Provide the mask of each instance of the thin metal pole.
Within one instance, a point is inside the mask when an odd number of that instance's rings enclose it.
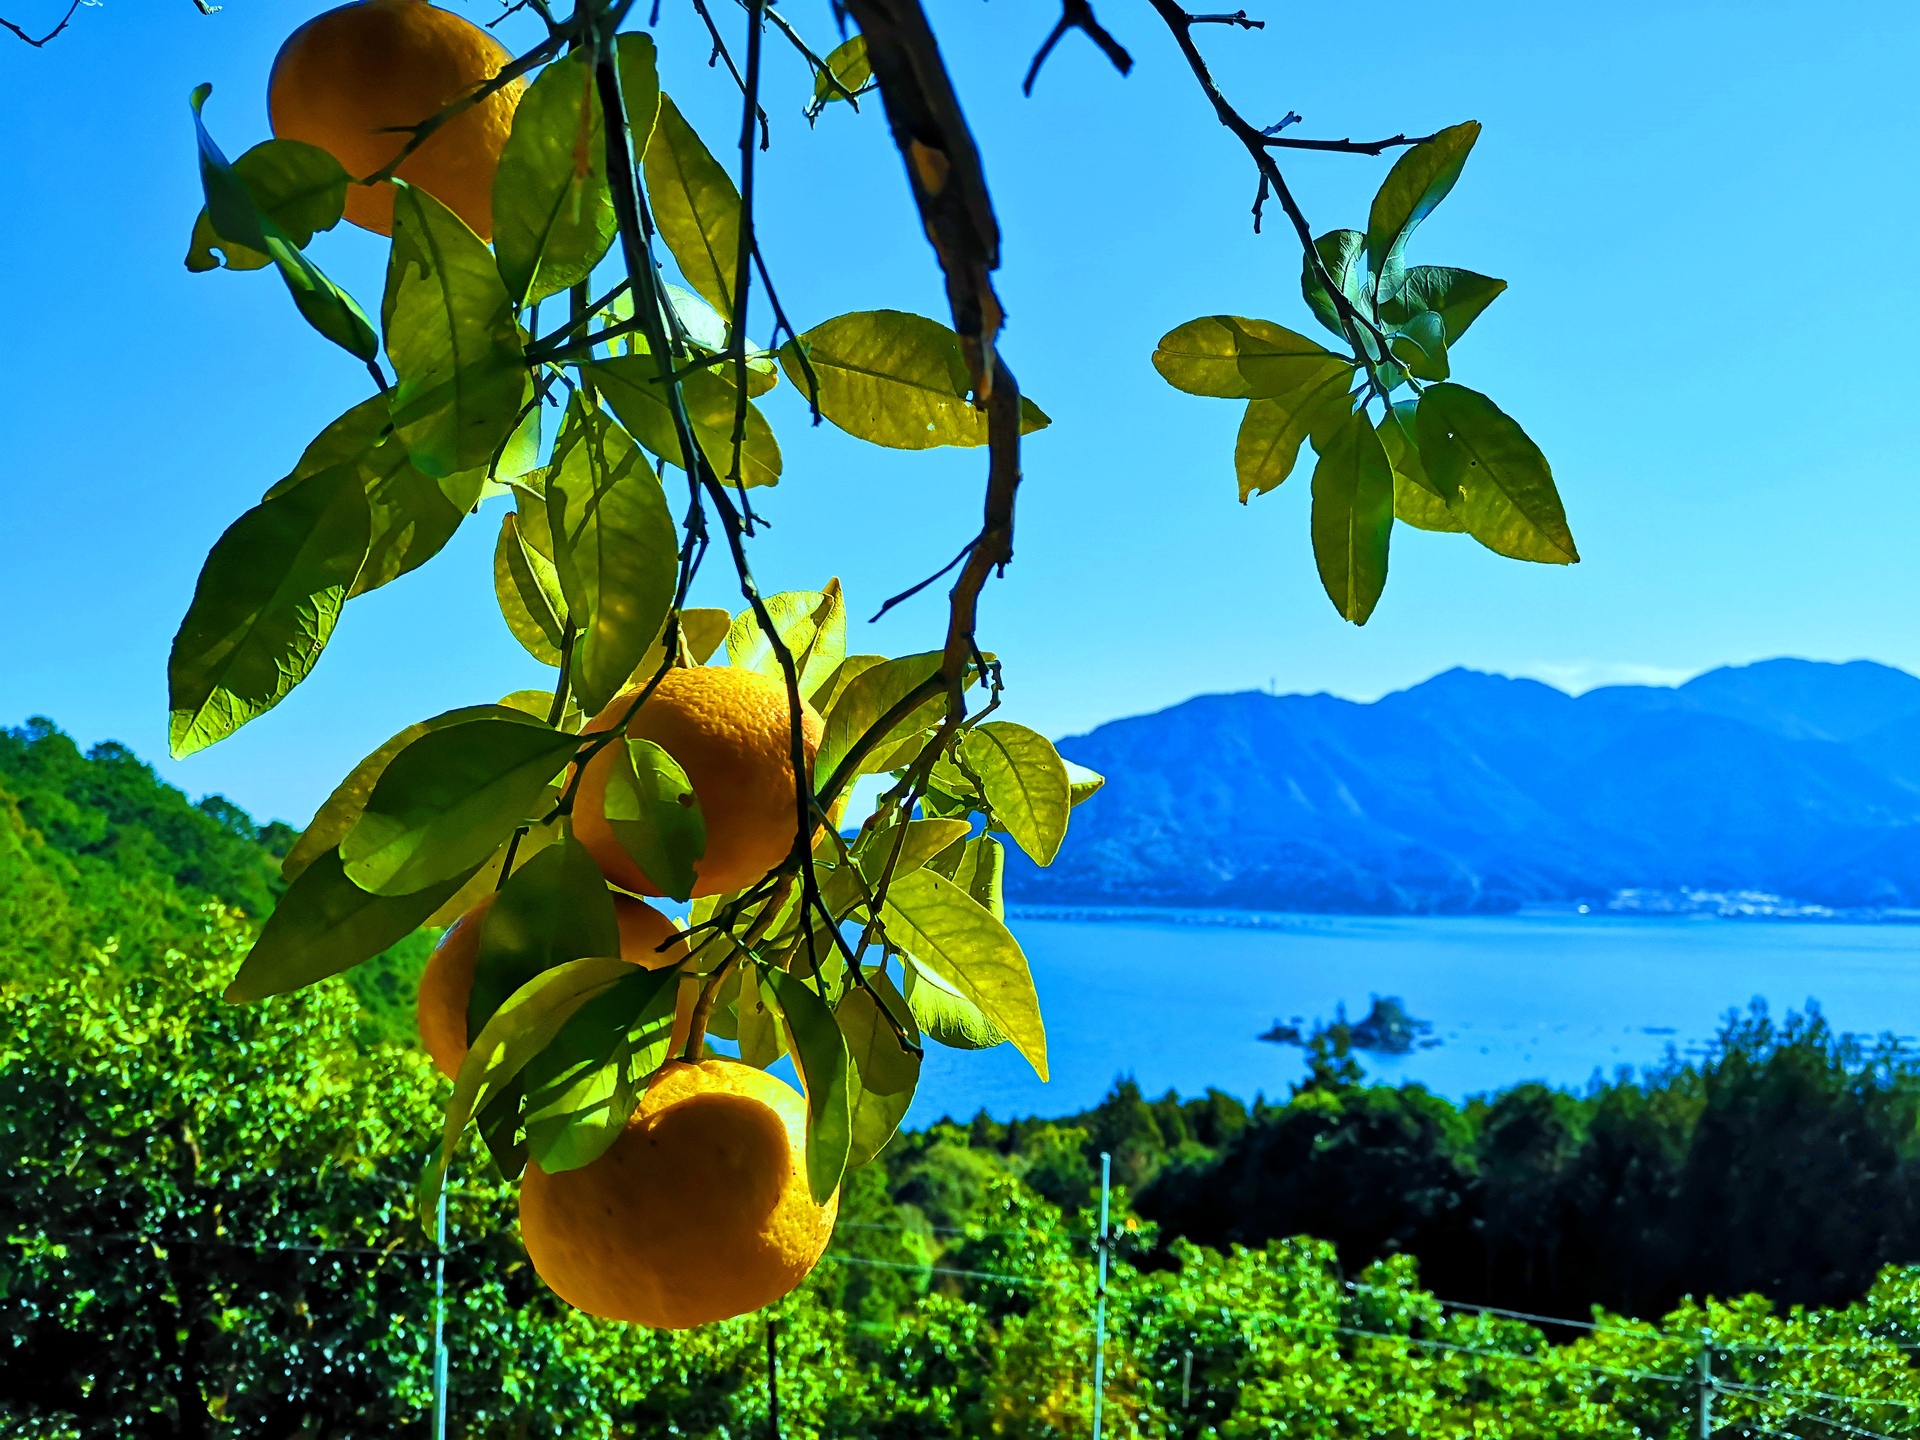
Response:
[[[1713,1430],[1712,1409],[1713,1381],[1711,1367],[1711,1353],[1712,1337],[1710,1328],[1703,1327],[1701,1334],[1701,1344],[1698,1367],[1698,1440],[1709,1440]]]
[[[1101,1152],[1101,1195],[1099,1227],[1094,1366],[1094,1387],[1092,1432],[1093,1440],[1101,1440],[1103,1418],[1104,1358],[1109,1239],[1109,1200],[1111,1169],[1111,1153]]]
[[[436,1228],[435,1293],[433,1339],[433,1440],[446,1440],[448,1416],[448,1382],[449,1360],[445,1339],[445,1258],[447,1235],[447,1196],[444,1184],[439,1195]]]
[[[772,1440],[780,1440],[780,1429],[777,1372],[778,1362],[777,1339],[777,1320],[769,1314],[767,1325],[767,1355],[768,1395]]]
[[[1190,1409],[1191,1380],[1193,1357],[1192,1349],[1186,1349],[1183,1356],[1182,1371],[1182,1410]]]

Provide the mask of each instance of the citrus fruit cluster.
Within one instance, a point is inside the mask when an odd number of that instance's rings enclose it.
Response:
[[[761,401],[784,380],[848,437],[898,451],[988,443],[981,375],[955,329],[901,310],[844,313],[759,350],[719,232],[751,234],[751,205],[662,85],[654,37],[618,28],[626,6],[587,0],[516,59],[478,27],[426,0],[355,0],[302,23],[279,51],[268,90],[274,136],[229,161],[207,125],[205,84],[191,93],[203,201],[185,261],[194,272],[276,269],[305,322],[364,366],[378,389],[332,421],[210,551],[169,657],[170,750],[189,756],[273,708],[313,670],[345,604],[426,564],[490,498],[507,498],[492,562],[500,619],[554,683],[414,721],[344,776],[281,861],[288,887],[225,992],[237,1004],[314,986],[384,953],[422,926],[447,927],[419,982],[421,1043],[453,1084],[440,1146],[422,1176],[417,1213],[431,1217],[470,1124],[501,1175],[519,1180],[521,1233],[535,1268],[555,1293],[592,1314],[668,1328],[717,1321],[776,1301],[810,1272],[830,1238],[843,1176],[880,1155],[912,1106],[927,1041],[967,1050],[1010,1042],[1044,1080],[1047,1040],[1030,966],[1005,921],[1003,835],[1044,866],[1059,852],[1071,809],[1101,786],[1033,730],[1000,717],[998,660],[958,644],[901,656],[850,654],[841,585],[760,595],[738,543],[729,545],[749,609],[687,608],[711,509],[737,539],[732,494],[779,482],[784,461]],[[377,322],[306,251],[342,219],[392,239]],[[892,776],[856,832],[840,828],[856,782]],[[687,474],[695,505],[677,524],[667,469]],[[651,257],[657,243],[686,285],[669,282]],[[680,922],[652,904],[663,896],[692,907]],[[1022,432],[1049,420],[1021,396]],[[976,716],[963,697],[977,685],[993,692]],[[857,35],[833,64],[864,65]],[[800,1090],[766,1073],[788,1057]]]
[[[806,1179],[806,1101],[783,1081],[738,1061],[700,1057],[700,1041],[690,1035],[696,982],[681,987],[666,1063],[653,1077],[620,1138],[592,1164],[553,1174],[529,1162],[520,1191],[521,1235],[538,1274],[561,1298],[593,1315],[680,1329],[756,1310],[788,1293],[813,1268],[830,1237],[838,1195],[816,1205]],[[583,740],[617,730],[660,745],[685,771],[708,822],[707,854],[696,864],[697,896],[741,889],[779,864],[793,844],[794,820],[789,699],[782,683],[758,672],[705,666],[671,668],[638,708],[639,691],[625,691],[582,731]],[[583,765],[574,801],[574,832],[614,887],[622,959],[651,970],[684,964],[687,943],[667,916],[634,895],[662,893],[621,846],[605,816],[604,798],[616,748],[609,744]],[[441,939],[421,977],[416,1010],[422,1042],[444,1074],[457,1076],[470,1044],[469,1004],[481,939],[496,896],[488,895],[460,917]],[[819,742],[820,718],[802,701],[802,722],[809,761]]]

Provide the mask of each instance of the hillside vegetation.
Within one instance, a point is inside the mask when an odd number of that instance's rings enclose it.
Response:
[[[1754,1016],[1730,1028],[1714,1059],[1574,1097],[1525,1086],[1462,1109],[1417,1090],[1368,1086],[1329,1036],[1288,1101],[1247,1107],[1225,1095],[1151,1101],[1123,1083],[1096,1110],[1059,1120],[943,1122],[897,1138],[881,1163],[850,1176],[830,1262],[777,1310],[782,1434],[795,1438],[1084,1434],[1091,1393],[1092,1209],[1100,1150],[1115,1156],[1117,1245],[1110,1300],[1106,1415],[1116,1435],[1675,1436],[1696,1433],[1700,1332],[1711,1330],[1717,1421],[1800,1435],[1920,1433],[1920,1389],[1904,1349],[1920,1340],[1920,1272],[1885,1266],[1911,1260],[1915,1072],[1897,1052],[1866,1052],[1806,1020],[1776,1028]],[[383,984],[338,982],[248,1008],[217,1000],[271,885],[271,851],[286,838],[222,804],[190,805],[118,748],[82,756],[49,725],[6,736],[0,828],[0,975],[0,1431],[21,1436],[420,1435],[429,1398],[433,1254],[411,1215],[411,1187],[436,1132],[445,1083],[402,1033],[408,957],[386,956]],[[557,1303],[524,1265],[509,1192],[469,1153],[455,1186],[447,1266],[454,1436],[734,1437],[767,1433],[766,1329],[758,1316],[676,1335],[595,1322]],[[1585,1319],[1590,1300],[1615,1305],[1578,1332],[1442,1305],[1434,1296]],[[1678,1295],[1761,1293],[1704,1309]],[[1827,1306],[1783,1315],[1774,1300]]]

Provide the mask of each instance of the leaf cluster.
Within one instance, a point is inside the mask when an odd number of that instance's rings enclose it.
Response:
[[[1373,200],[1366,230],[1339,229],[1320,236],[1303,262],[1301,289],[1310,312],[1345,347],[1339,352],[1273,322],[1230,316],[1202,317],[1168,332],[1153,354],[1154,365],[1169,384],[1190,394],[1247,401],[1234,452],[1241,502],[1280,486],[1295,469],[1303,443],[1313,447],[1311,541],[1322,585],[1342,618],[1364,625],[1383,594],[1395,521],[1423,530],[1464,533],[1502,556],[1548,564],[1573,564],[1579,558],[1548,461],[1519,425],[1486,396],[1452,380],[1451,351],[1474,321],[1506,289],[1506,282],[1451,267],[1407,264],[1407,245],[1418,226],[1450,193],[1481,130],[1469,121],[1412,146],[1396,162]]]

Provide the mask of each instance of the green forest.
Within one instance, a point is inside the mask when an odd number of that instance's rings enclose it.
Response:
[[[1419,1088],[1371,1085],[1336,1033],[1318,1036],[1305,1074],[1284,1098],[1148,1098],[1123,1079],[1096,1110],[1055,1119],[943,1121],[896,1138],[878,1164],[849,1173],[828,1261],[771,1315],[668,1334],[593,1320],[555,1301],[524,1263],[510,1190],[470,1151],[454,1179],[445,1256],[454,1436],[767,1436],[773,1392],[785,1436],[1084,1435],[1091,1404],[1099,1153],[1113,1156],[1116,1237],[1107,1306],[1105,1418],[1111,1434],[1157,1436],[1840,1436],[1920,1433],[1920,1266],[1920,1153],[1920,1063],[1895,1043],[1835,1036],[1814,1013],[1777,1022],[1755,1009],[1732,1015],[1710,1054],[1569,1093],[1526,1084],[1458,1106]],[[293,836],[214,796],[195,805],[120,745],[79,748],[48,721],[0,733],[0,1432],[23,1436],[426,1436],[436,1255],[413,1214],[412,1192],[448,1089],[412,1039],[412,987],[431,937],[417,936],[337,981],[253,1007],[218,999],[279,888],[277,860]]]

